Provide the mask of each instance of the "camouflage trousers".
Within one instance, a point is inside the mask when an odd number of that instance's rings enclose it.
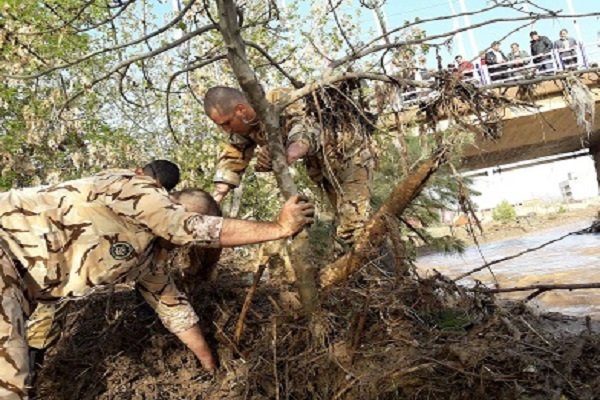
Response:
[[[321,174],[310,176],[313,180],[322,186],[336,212],[336,237],[347,247],[351,247],[354,242],[362,233],[364,226],[370,215],[371,208],[370,204],[372,195],[372,176],[375,162],[369,151],[365,150],[343,161],[332,161],[330,165],[324,165],[320,167]]]
[[[0,290],[2,295],[0,309],[0,399],[7,400],[17,400],[28,399],[26,383],[29,373],[29,356],[25,330],[25,323],[26,317],[29,313],[29,303],[26,299],[23,282],[9,254],[0,246]]]

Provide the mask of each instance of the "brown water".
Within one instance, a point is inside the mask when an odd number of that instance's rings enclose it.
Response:
[[[491,267],[500,287],[525,286],[534,284],[573,283],[581,283],[600,282],[600,234],[583,234],[570,236],[558,242],[541,249]],[[591,224],[592,220],[584,220],[574,224],[565,225],[547,230],[524,235],[516,239],[505,240],[481,245],[479,250],[474,246],[469,248],[461,255],[450,255],[436,254],[420,257],[416,263],[421,271],[435,269],[451,277],[456,277],[487,262],[509,256],[527,249],[535,247],[573,231],[585,228]],[[570,291],[552,291],[542,294],[529,304],[544,311],[555,311],[570,315],[583,316],[587,315],[600,320],[600,288]],[[460,282],[466,285],[472,285],[475,278],[488,285],[493,285],[495,281],[489,270],[483,270]],[[504,295],[508,298],[524,298],[531,292],[520,292]]]

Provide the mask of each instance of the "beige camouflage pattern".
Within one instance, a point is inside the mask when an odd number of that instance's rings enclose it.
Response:
[[[306,116],[303,103],[299,101],[288,108],[282,118],[283,131],[287,133],[283,139],[285,147],[294,142],[303,142],[309,145],[309,150],[304,160],[310,178],[326,192],[331,203],[336,208],[337,218],[337,238],[350,247],[354,240],[361,232],[361,228],[368,218],[370,211],[372,173],[375,163],[369,140],[368,135],[360,133],[361,128],[355,128],[349,122],[347,128],[334,131],[320,129],[318,122]],[[264,130],[259,125],[247,137],[230,133],[228,143],[219,157],[214,180],[234,186],[238,185],[258,146],[266,146],[267,142],[265,137]],[[281,99],[288,91],[281,88],[267,94],[267,100],[273,103]]]
[[[230,184],[237,187],[247,167],[251,161],[257,147],[263,147],[267,145],[264,129],[258,125],[246,137],[238,134],[229,134],[227,144],[219,156],[214,181]],[[298,102],[286,108],[286,114],[282,117],[281,124],[286,135],[283,139],[285,147],[295,142],[302,142],[309,145],[308,157],[317,157],[321,147],[320,140],[320,130],[311,119],[305,117],[302,102]],[[274,103],[280,100],[288,91],[281,89],[269,92],[266,97],[268,101]]]
[[[218,247],[223,219],[187,212],[182,206],[172,202],[165,191],[152,178],[136,175],[130,171],[111,171],[94,176],[47,187],[16,190],[0,194],[0,241],[3,245],[3,254],[9,253],[8,263],[3,257],[3,303],[5,314],[3,332],[7,338],[0,349],[4,354],[8,354],[7,339],[25,345],[23,319],[25,311],[16,306],[25,295],[34,302],[50,303],[64,298],[85,296],[101,285],[134,282],[169,330],[176,333],[189,328],[197,321],[197,317],[184,295],[177,290],[163,263],[152,262],[156,257],[155,239],[158,235],[177,245],[193,243],[211,247]],[[0,386],[16,383],[15,370],[27,367],[27,362],[11,362],[6,358],[0,360]],[[15,285],[13,261],[21,266],[24,283],[20,292]],[[20,379],[15,385],[20,390],[24,390]],[[6,335],[19,336],[14,340]]]
[[[0,399],[9,400],[16,400],[27,399],[25,385],[29,372],[28,346],[24,337],[26,316],[29,312],[29,304],[24,295],[24,285],[8,253],[0,247],[0,272],[1,276],[0,285],[1,296],[0,317]]]
[[[63,301],[58,303],[39,303],[33,312],[26,321],[26,337],[28,346],[37,349],[45,349],[57,342],[60,337],[66,315],[66,307],[69,301]]]

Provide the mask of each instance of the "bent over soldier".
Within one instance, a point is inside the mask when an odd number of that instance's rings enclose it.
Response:
[[[170,291],[177,293],[172,285],[171,277],[166,275],[174,269],[184,277],[185,283],[212,280],[216,272],[216,267],[222,252],[222,248],[209,248],[191,244],[168,251],[164,244],[155,250],[152,262],[156,264],[168,285],[164,285],[167,289],[164,293]],[[39,303],[26,323],[26,336],[30,352],[30,378],[34,381],[35,370],[42,365],[46,350],[57,342],[62,332],[66,316],[68,301],[62,301],[58,303]],[[211,216],[221,216],[221,211],[215,200],[206,192],[200,189],[193,189],[189,188],[171,193],[169,197],[188,211]],[[172,175],[160,174],[159,181],[168,191],[173,187]],[[153,307],[158,305],[153,297],[148,296],[149,291],[143,291],[141,285],[138,289]],[[157,160],[148,165],[157,165]],[[185,296],[185,292],[180,295]],[[160,298],[164,300],[164,296]]]
[[[359,124],[338,124],[323,128],[321,122],[306,114],[306,106],[301,102],[291,104],[282,119],[282,124],[288,165],[303,158],[310,178],[325,191],[336,210],[337,224],[337,238],[348,247],[361,232],[370,210],[372,172],[374,166],[374,162],[366,130]],[[233,187],[237,187],[255,152],[257,152],[257,172],[270,170],[270,161],[264,129],[258,121],[256,113],[243,94],[237,89],[220,86],[208,90],[204,99],[204,108],[209,118],[228,134],[228,143],[219,157],[214,179],[215,187],[213,195],[219,203]],[[288,93],[284,90],[277,90],[269,93],[266,98],[273,104]]]
[[[36,302],[56,302],[62,299],[89,295],[99,286],[135,281],[145,298],[156,311],[167,328],[176,334],[197,356],[205,368],[214,369],[215,362],[197,323],[198,318],[185,297],[174,285],[159,263],[154,262],[158,246],[196,244],[209,247],[229,247],[287,238],[312,221],[313,206],[294,197],[287,201],[275,222],[261,222],[227,219],[190,212],[172,200],[157,179],[121,169],[51,186],[13,190],[0,194],[0,290],[2,297],[0,307],[0,399],[28,399],[25,381],[29,371],[28,352],[25,336],[25,321]]]

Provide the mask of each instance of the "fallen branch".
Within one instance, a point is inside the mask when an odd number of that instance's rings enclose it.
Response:
[[[592,289],[600,289],[600,282],[592,282],[594,283],[566,284],[542,284],[523,286],[519,287],[499,288],[484,288],[480,287],[476,288],[468,289],[469,290],[477,292],[494,293],[502,293],[524,291],[539,291],[562,290]]]
[[[481,266],[464,273],[453,279],[454,282],[464,279],[464,278],[489,267],[496,264],[517,258],[525,254],[535,251],[539,250],[551,244],[555,243],[568,237],[577,234],[581,234],[588,231],[591,228],[587,228],[577,231],[571,232],[562,236],[544,243],[538,246],[524,250],[524,251],[486,263]]]
[[[342,281],[359,270],[368,263],[374,249],[378,249],[386,237],[387,227],[386,223],[388,216],[399,216],[421,192],[428,180],[446,159],[448,149],[443,149],[431,158],[424,161],[407,177],[399,183],[381,207],[367,223],[363,235],[359,238],[350,252],[325,267],[320,271],[319,278],[322,287],[326,287]]]
[[[245,320],[251,305],[255,293],[258,285],[266,267],[266,264],[260,264],[254,276],[253,284],[249,289],[244,301],[236,326],[233,340],[236,345],[238,345],[242,336],[244,328]]]

